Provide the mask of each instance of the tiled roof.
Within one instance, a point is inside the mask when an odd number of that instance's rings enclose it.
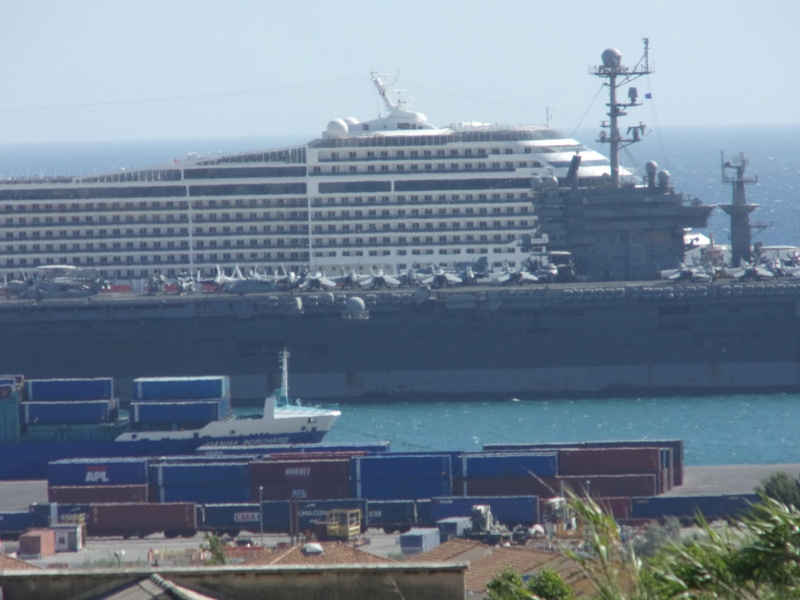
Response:
[[[298,544],[269,555],[243,563],[248,566],[267,565],[318,565],[383,564],[396,564],[396,561],[368,553],[341,542],[316,542],[312,545],[322,547],[322,553],[309,552],[306,550],[307,544]]]
[[[21,560],[0,554],[0,571],[13,570],[22,570],[39,569],[39,567]]]
[[[497,574],[502,572],[507,566],[511,566],[523,575],[532,575],[547,567],[558,573],[565,582],[574,588],[578,598],[585,597],[593,590],[592,584],[583,574],[578,564],[559,552],[528,549],[523,547],[495,547],[486,545],[479,542],[454,538],[427,552],[410,558],[415,562],[468,562],[465,585],[467,593],[478,599],[486,594],[486,584]]]

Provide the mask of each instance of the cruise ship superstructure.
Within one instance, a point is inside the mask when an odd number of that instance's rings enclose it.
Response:
[[[0,226],[4,231],[0,252],[0,270],[9,275],[42,265],[65,264],[94,269],[107,279],[150,277],[155,274],[176,275],[184,271],[210,273],[219,265],[265,270],[268,274],[283,266],[294,271],[305,268],[335,270],[346,268],[368,272],[375,267],[397,272],[429,265],[470,263],[483,256],[491,266],[520,266],[530,252],[543,251],[546,240],[538,231],[532,204],[532,183],[566,177],[573,155],[582,155],[578,179],[584,183],[610,176],[609,159],[545,126],[505,126],[463,122],[440,129],[393,97],[390,88],[375,74],[372,78],[386,106],[386,115],[363,123],[351,118],[333,119],[319,138],[303,145],[267,151],[189,158],[155,167],[137,168],[95,176],[7,180],[0,183]]]

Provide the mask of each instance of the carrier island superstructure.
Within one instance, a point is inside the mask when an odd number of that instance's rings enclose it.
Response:
[[[375,82],[387,105],[387,115],[371,121],[334,119],[319,139],[292,148],[191,159],[163,166],[83,178],[5,182],[0,187],[1,220],[6,233],[0,251],[7,273],[51,261],[94,267],[109,277],[138,277],[235,263],[275,270],[281,267],[396,269],[467,263],[484,256],[489,266],[520,268],[529,257],[550,250],[571,251],[579,274],[593,281],[533,286],[488,286],[251,294],[138,297],[93,296],[89,299],[0,302],[0,326],[9,342],[0,351],[3,369],[32,377],[113,376],[121,380],[162,375],[229,374],[233,399],[262,398],[279,375],[263,376],[275,353],[287,347],[292,352],[294,392],[307,399],[425,398],[432,395],[529,397],[634,393],[714,392],[800,388],[800,355],[797,332],[800,291],[795,283],[749,282],[678,285],[671,281],[647,282],[660,270],[681,266],[685,228],[705,226],[712,208],[673,191],[668,174],[649,164],[645,186],[619,165],[617,150],[643,132],[635,127],[623,140],[617,119],[639,102],[634,90],[623,103],[615,97],[619,86],[649,70],[646,61],[628,70],[617,52],[607,52],[595,73],[609,83],[609,121],[605,124],[612,160],[544,127],[507,127],[469,123],[439,129],[395,99],[379,77]]]

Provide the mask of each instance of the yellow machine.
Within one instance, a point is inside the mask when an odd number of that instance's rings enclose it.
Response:
[[[333,540],[339,540],[350,541],[359,538],[361,534],[361,509],[333,509],[328,511],[327,516],[327,538]]]

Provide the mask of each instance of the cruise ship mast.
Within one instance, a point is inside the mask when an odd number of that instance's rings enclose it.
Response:
[[[625,109],[641,105],[638,99],[638,90],[632,86],[628,90],[628,102],[622,102],[617,100],[617,89],[642,76],[653,72],[649,65],[649,38],[644,38],[644,54],[637,64],[632,68],[625,67],[621,63],[622,54],[614,48],[606,49],[601,56],[604,65],[591,68],[591,73],[608,81],[603,84],[609,87],[608,117],[609,121],[602,122],[603,129],[597,142],[610,144],[609,156],[611,165],[611,187],[620,188],[620,173],[619,150],[627,146],[640,141],[645,132],[646,126],[641,122],[636,126],[628,127],[627,133],[628,137],[623,138],[620,133],[618,121],[620,117],[626,115]]]

